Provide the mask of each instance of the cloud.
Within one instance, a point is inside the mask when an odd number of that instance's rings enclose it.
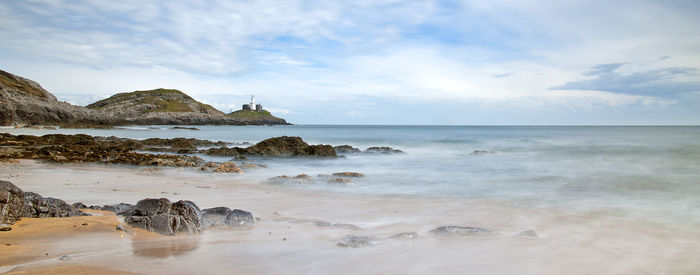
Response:
[[[699,69],[687,67],[672,67],[628,73],[621,73],[616,71],[625,64],[619,63],[614,64],[604,64],[595,66],[583,75],[592,78],[584,80],[572,81],[560,86],[551,87],[552,90],[581,90],[604,91],[621,94],[664,97],[671,97],[675,95],[700,91],[700,81],[688,81],[678,80],[690,77],[696,77]]]

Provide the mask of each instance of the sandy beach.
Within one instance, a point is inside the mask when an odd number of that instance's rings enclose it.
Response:
[[[24,219],[15,224],[12,231],[0,232],[1,254],[0,271],[38,273],[109,272],[158,273],[326,273],[462,273],[579,274],[602,273],[689,273],[700,268],[700,263],[693,260],[700,252],[700,234],[688,228],[639,220],[611,211],[584,212],[564,209],[535,209],[508,203],[465,199],[434,199],[405,196],[369,196],[305,190],[256,182],[238,180],[235,175],[214,175],[189,169],[169,168],[157,170],[133,166],[90,164],[54,164],[30,160],[22,160],[18,163],[3,163],[0,168],[3,179],[11,181],[24,190],[64,199],[69,203],[80,202],[99,205],[123,202],[132,203],[147,197],[192,200],[201,208],[224,206],[251,211],[257,219],[255,226],[238,229],[213,229],[199,234],[168,237],[130,228],[130,234],[115,229],[122,219],[112,214],[87,217]],[[474,236],[443,236],[432,234],[430,230],[443,225],[473,226],[491,230],[493,234]],[[369,236],[373,245],[359,248],[340,247],[337,242],[347,235]],[[416,238],[390,238],[402,232],[416,232]],[[529,229],[536,233],[520,233]]]

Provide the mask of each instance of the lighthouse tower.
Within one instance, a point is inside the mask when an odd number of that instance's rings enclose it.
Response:
[[[256,106],[254,102],[254,95],[251,95],[251,100],[249,106],[250,110],[254,111],[256,110]]]

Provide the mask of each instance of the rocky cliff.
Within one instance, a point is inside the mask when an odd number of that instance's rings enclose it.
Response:
[[[13,125],[30,125],[34,124],[45,125],[87,124],[92,125],[112,125],[117,122],[114,118],[98,112],[82,107],[59,101],[50,93],[44,89],[37,83],[28,79],[0,70],[0,125],[6,126]]]
[[[106,99],[90,104],[86,108],[59,101],[51,94],[34,81],[0,70],[0,125],[6,126],[13,125],[56,125],[85,126],[89,127],[132,124],[143,125],[159,124],[182,125],[281,125],[288,124],[285,120],[271,116],[252,117],[231,116],[217,110],[211,106],[198,102],[181,91],[170,89],[159,89],[126,93],[120,93]]]

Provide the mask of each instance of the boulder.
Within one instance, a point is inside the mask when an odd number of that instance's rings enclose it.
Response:
[[[167,199],[163,198],[157,199],[148,198],[140,201],[125,214],[125,222],[129,225],[165,235],[175,235],[181,233],[185,233],[190,234],[202,232],[202,214],[199,208],[192,201],[180,201],[172,203]]]
[[[82,216],[82,213],[69,204],[62,200],[54,198],[44,198],[39,194],[32,192],[24,192],[25,203],[23,209],[22,217],[38,218],[55,217],[61,217]]]
[[[333,173],[332,175],[334,176],[341,177],[364,177],[364,174],[357,172],[341,172],[337,173]]]
[[[213,172],[224,173],[235,173],[242,174],[243,172],[235,163],[231,162],[223,162],[213,170]]]
[[[208,229],[208,228],[221,226],[236,227],[248,225],[252,225],[255,223],[252,214],[249,212],[237,209],[232,210],[227,207],[216,207],[214,208],[205,209],[202,211],[203,221],[203,229]]]
[[[21,218],[25,202],[24,194],[22,190],[10,182],[8,181],[0,181],[0,225],[7,224],[12,224]]]
[[[342,145],[338,146],[334,146],[333,148],[336,152],[337,154],[341,154],[360,153],[361,151],[361,150],[357,148],[355,148],[349,145]]]
[[[245,149],[234,147],[236,148],[220,147],[218,148],[211,148],[204,150],[200,150],[200,153],[203,153],[207,155],[218,156],[229,156],[236,157],[240,155],[241,153],[245,151]]]
[[[295,137],[281,136],[283,137],[278,137],[267,139],[245,149],[245,153],[249,155],[285,157],[299,156],[318,157],[337,157],[335,150],[329,145],[309,145],[299,137]]]
[[[109,205],[105,205],[101,207],[101,210],[106,211],[113,212],[117,214],[122,215],[126,214],[134,205],[126,203],[118,203],[120,204]]]

